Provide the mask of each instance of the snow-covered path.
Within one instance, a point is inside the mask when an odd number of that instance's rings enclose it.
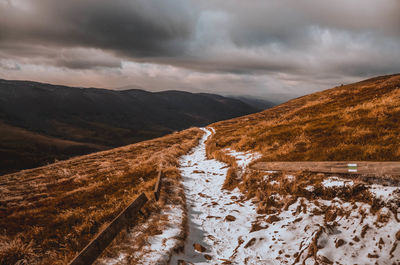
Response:
[[[188,225],[189,229],[184,252],[173,256],[170,264],[187,264],[219,264],[236,260],[243,260],[244,257],[240,257],[240,253],[236,253],[239,246],[247,243],[252,223],[256,218],[255,206],[249,201],[243,201],[243,195],[236,189],[231,192],[221,189],[229,166],[214,159],[209,160],[206,158],[205,141],[211,134],[210,130],[204,129],[206,132],[199,144],[191,153],[183,157],[181,161],[181,168],[187,203],[188,213]],[[243,155],[239,164],[242,166],[251,161],[251,156]]]

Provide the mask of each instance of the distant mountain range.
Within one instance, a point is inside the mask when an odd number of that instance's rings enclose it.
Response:
[[[56,159],[65,159],[69,157],[107,149],[157,137],[193,126],[203,126],[214,122],[261,111],[261,108],[253,106],[238,99],[224,97],[219,95],[200,93],[196,94],[179,91],[149,92],[142,90],[134,89],[121,91],[93,88],[82,88],[62,86],[26,81],[12,81],[0,79],[0,158],[1,162],[0,174],[37,166],[52,162]]]

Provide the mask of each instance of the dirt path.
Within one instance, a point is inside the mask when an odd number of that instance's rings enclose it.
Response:
[[[250,265],[285,264],[360,264],[400,264],[400,203],[400,189],[396,186],[387,186],[366,183],[360,180],[350,180],[335,176],[327,176],[317,182],[310,177],[305,179],[302,174],[296,175],[276,174],[272,172],[260,172],[252,178],[260,193],[259,214],[256,213],[255,205],[251,200],[245,201],[242,194],[236,189],[231,192],[222,189],[228,167],[224,163],[206,158],[205,141],[212,133],[208,128],[199,145],[192,152],[181,159],[181,168],[188,209],[189,229],[184,252],[173,256],[170,264],[246,264]],[[224,150],[237,159],[237,165],[243,169],[257,156],[228,150]],[[284,191],[297,189],[301,191],[293,194]],[[356,200],[352,199],[355,193],[363,197]]]
[[[205,141],[211,134],[211,130],[205,129],[206,133],[199,145],[189,154],[183,157],[181,161],[181,167],[187,202],[189,222],[189,233],[185,245],[185,250],[184,252],[172,257],[171,264],[179,264],[179,261],[184,261],[189,264],[220,264],[226,261],[233,261],[238,254],[235,250],[238,245],[246,244],[246,237],[249,233],[252,223],[255,218],[256,214],[254,205],[249,201],[242,201],[242,194],[237,190],[230,192],[221,189],[224,182],[227,171],[227,165],[216,160],[206,160]],[[244,156],[241,164],[252,159]]]

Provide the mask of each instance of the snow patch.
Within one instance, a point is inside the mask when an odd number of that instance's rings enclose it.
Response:
[[[325,188],[332,188],[341,187],[350,186],[354,185],[354,182],[350,180],[341,179],[334,177],[330,178],[328,178],[323,181],[322,184]]]
[[[243,201],[239,198],[243,196],[237,188],[232,191],[221,190],[229,167],[225,164],[214,159],[206,160],[205,140],[211,135],[211,130],[206,130],[206,133],[200,143],[191,154],[182,157],[181,162],[181,170],[185,189],[189,222],[188,220],[189,230],[188,237],[185,243],[184,252],[172,256],[171,264],[177,264],[179,260],[184,260],[193,264],[219,264],[223,262],[223,259],[230,260],[236,259],[235,255],[238,255],[235,250],[242,239],[246,240],[257,214],[254,204],[250,201]],[[248,153],[231,152],[234,156],[239,158],[239,167],[246,167],[256,155]],[[199,247],[198,244],[204,248],[204,252],[198,251]],[[193,171],[204,173],[192,174]]]
[[[262,154],[250,152],[240,152],[235,150],[229,149],[225,149],[226,152],[230,155],[234,157],[235,157],[237,163],[240,168],[244,169],[253,161],[260,158]]]

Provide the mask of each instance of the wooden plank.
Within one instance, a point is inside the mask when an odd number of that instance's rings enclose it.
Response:
[[[162,171],[161,169],[158,175],[156,184],[154,190],[154,194],[156,201],[158,201],[160,196],[161,185],[162,175]]]
[[[149,200],[144,193],[142,193],[114,219],[111,223],[90,242],[69,264],[72,265],[87,265],[92,264],[110,243],[121,230],[124,227],[136,217],[143,205]]]
[[[301,162],[297,161],[291,162],[283,161],[285,162],[263,162],[255,163],[252,167],[252,169],[261,170],[284,171],[305,171],[327,173],[337,173],[360,174],[383,175],[400,175],[400,162],[379,162],[357,161],[337,161],[331,162],[327,161],[309,162]]]

